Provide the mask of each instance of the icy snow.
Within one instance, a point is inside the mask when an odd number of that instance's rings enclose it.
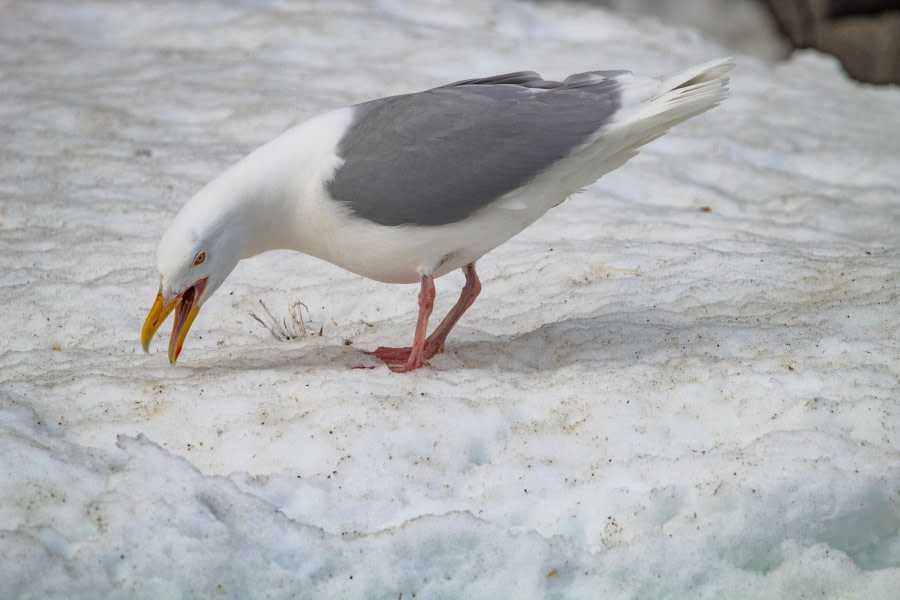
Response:
[[[165,361],[165,331],[149,356],[140,352],[139,329],[156,292],[155,246],[179,206],[212,176],[294,123],[330,108],[470,77],[530,68],[550,78],[603,67],[659,75],[730,52],[690,30],[574,4],[433,0],[425,2],[4,2],[0,56],[0,200],[0,316],[8,333],[0,339],[0,598],[599,598],[889,598],[900,585],[900,90],[852,83],[832,59],[807,51],[777,64],[738,54],[728,102],[649,145],[637,159],[561,206],[479,263],[484,290],[431,368],[399,376],[378,365],[361,351],[410,342],[416,313],[415,287],[378,284],[301,255],[277,251],[243,263],[199,314],[176,368]],[[279,343],[250,316],[262,300],[281,319],[296,300],[308,306],[310,336]],[[457,299],[461,275],[439,279],[437,313]]]

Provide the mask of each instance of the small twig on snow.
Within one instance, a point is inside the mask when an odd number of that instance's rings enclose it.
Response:
[[[299,338],[308,335],[306,324],[302,314],[302,309],[306,309],[308,315],[309,311],[305,304],[299,301],[292,303],[289,308],[289,313],[290,323],[287,318],[280,319],[276,318],[260,298],[259,301],[268,318],[268,322],[253,312],[250,312],[250,316],[255,319],[258,323],[269,331],[276,340],[281,341],[287,341]]]

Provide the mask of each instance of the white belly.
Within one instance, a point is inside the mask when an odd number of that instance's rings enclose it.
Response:
[[[439,277],[471,263],[523,230],[544,212],[526,220],[523,213],[488,208],[459,223],[439,226],[380,226],[349,217],[344,217],[332,223],[327,234],[328,242],[303,251],[335,264],[347,270],[372,279],[388,283],[418,283],[424,273]]]

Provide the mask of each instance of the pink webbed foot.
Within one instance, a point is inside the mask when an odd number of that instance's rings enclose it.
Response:
[[[380,347],[369,353],[385,363],[404,363],[408,361],[412,349],[408,347],[404,348],[384,347]]]
[[[413,349],[409,347],[404,348],[384,347],[380,347],[369,353],[388,365],[391,370],[395,372],[407,372],[424,366],[428,366],[428,360],[444,351],[444,342],[426,343],[424,349],[419,355],[418,360],[410,361]]]
[[[393,347],[380,347],[375,350],[368,353],[374,356],[383,362],[395,364],[398,363],[404,363],[408,361],[412,352],[412,347],[397,348]],[[424,350],[422,353],[426,361],[436,355],[444,352],[444,345],[443,341],[430,343],[426,340]]]

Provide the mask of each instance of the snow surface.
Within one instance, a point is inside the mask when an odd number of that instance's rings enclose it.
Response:
[[[730,100],[650,145],[638,157],[479,262],[484,290],[432,367],[407,375],[349,367],[376,364],[361,350],[410,342],[416,313],[416,287],[378,284],[305,256],[278,251],[242,263],[199,314],[177,367],[167,365],[165,330],[147,356],[140,351],[139,331],[158,287],[154,248],[177,209],[203,184],[240,157],[296,122],[331,107],[476,76],[529,68],[551,78],[596,68],[628,68],[645,75],[662,74],[730,52],[690,30],[574,4],[387,0],[375,2],[4,2],[1,51],[0,315],[8,333],[0,339],[0,598],[682,598],[889,598],[900,588],[900,90],[851,83],[832,59],[806,51],[779,65],[737,55]],[[308,307],[310,336],[279,343],[250,316],[261,300],[281,319],[298,299]],[[453,305],[463,278],[458,273],[438,281],[437,313]]]

